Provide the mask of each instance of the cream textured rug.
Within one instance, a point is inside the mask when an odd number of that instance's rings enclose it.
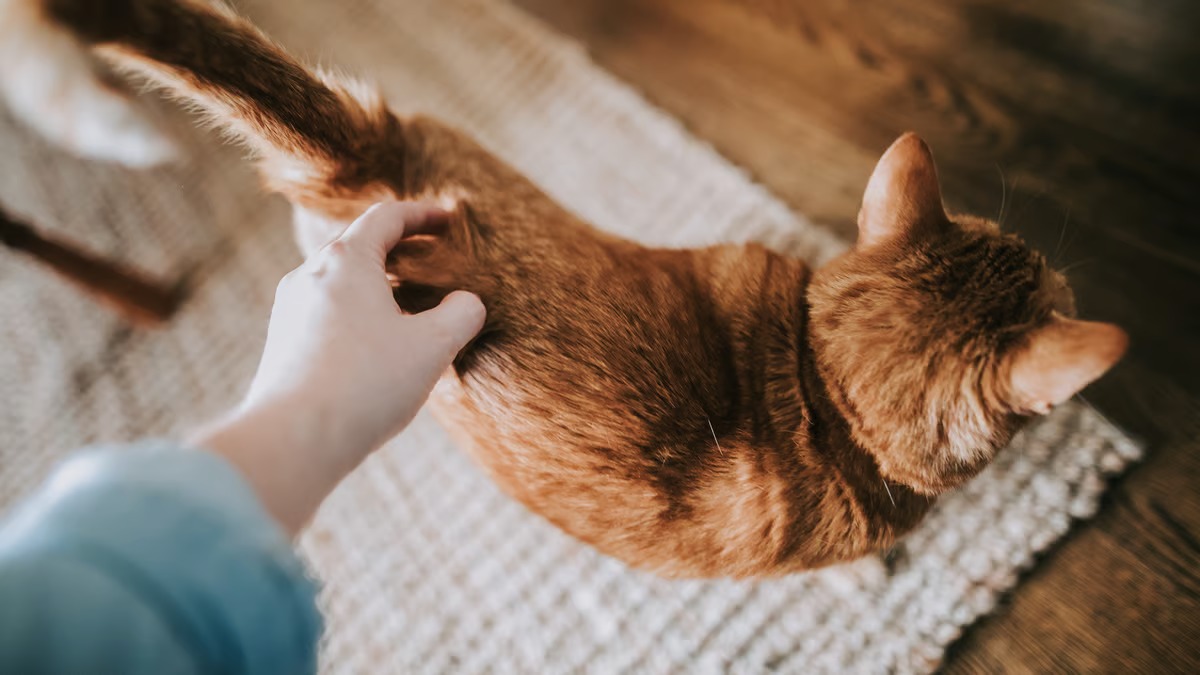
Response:
[[[499,493],[426,417],[372,459],[335,493],[302,544],[322,580],[329,630],[323,658],[328,673],[517,673],[918,672],[932,670],[962,629],[991,608],[1034,557],[1094,509],[1107,477],[1138,456],[1138,449],[1092,412],[1069,404],[1019,438],[983,475],[943,502],[886,566],[877,560],[766,583],[670,582],[635,573],[571,540]],[[63,454],[84,443],[176,432],[217,413],[238,398],[256,363],[275,281],[299,260],[289,234],[287,205],[262,195],[237,153],[199,136],[186,163],[173,169],[139,174],[65,158],[0,116],[3,147],[0,200],[16,212],[165,276],[191,273],[199,289],[176,320],[162,332],[133,332],[37,266],[0,249],[0,507],[27,492]],[[819,261],[843,245],[785,207],[625,86],[591,64],[579,48],[505,4],[480,0],[349,0],[303,3],[259,0],[241,5],[260,25],[307,58],[376,77],[399,109],[433,112],[468,129],[570,207],[602,227],[648,242],[677,244],[756,239]]]

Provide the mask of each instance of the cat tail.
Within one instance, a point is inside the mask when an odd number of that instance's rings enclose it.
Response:
[[[381,188],[371,189],[372,181],[384,172],[401,176],[401,168],[390,166],[400,160],[402,124],[389,112],[376,89],[308,69],[228,7],[199,0],[40,0],[46,19],[66,29],[121,68],[131,70],[207,113],[215,125],[246,145],[260,158],[268,187],[280,191],[295,202],[334,217],[356,215],[370,203],[386,196]]]

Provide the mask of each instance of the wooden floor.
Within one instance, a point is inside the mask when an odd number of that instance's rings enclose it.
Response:
[[[1084,395],[1098,410],[1148,444],[1149,458],[1113,486],[1098,517],[1077,529],[1041,561],[995,615],[979,623],[949,651],[949,672],[1200,672],[1200,321],[1200,4],[1192,0],[587,0],[516,0],[525,8],[586,45],[598,62],[631,83],[800,211],[851,236],[859,198],[875,159],[893,138],[909,128],[923,134],[937,157],[950,207],[997,216],[1068,270],[1085,317],[1118,322],[1131,332],[1134,347],[1124,364]]]

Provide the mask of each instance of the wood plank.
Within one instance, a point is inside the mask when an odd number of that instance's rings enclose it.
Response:
[[[585,44],[599,63],[630,82],[799,210],[850,237],[861,193],[877,155],[900,132],[915,128],[933,145],[950,207],[996,215],[1068,271],[1085,316],[1116,321],[1131,331],[1134,346],[1126,362],[1085,395],[1101,412],[1148,443],[1149,459],[1111,490],[1101,515],[1048,555],[1000,613],[976,627],[952,651],[948,671],[1200,671],[1200,598],[1197,594],[1200,455],[1196,448],[1200,403],[1200,195],[1200,85],[1200,43],[1194,39],[1200,6],[1183,0],[1144,3],[1125,0],[880,0],[870,3],[816,0],[519,0],[518,4]]]
[[[1200,281],[1195,238],[1200,199],[1189,176],[1200,175],[1200,146],[1195,129],[1169,123],[1173,115],[1159,114],[1151,126],[1171,128],[1178,144],[1162,148],[1176,152],[1161,162],[1148,160],[1127,123],[1150,124],[1139,119],[1108,122],[1131,140],[1114,140],[1116,131],[1105,135],[1011,105],[1017,94],[996,92],[1007,79],[953,77],[946,70],[927,66],[924,56],[907,62],[881,38],[868,42],[844,35],[834,12],[800,30],[782,30],[738,4],[721,0],[665,0],[559,3],[525,0],[564,29],[586,27],[586,41],[602,64],[631,82],[800,211],[850,236],[863,185],[877,156],[900,132],[915,128],[931,143],[939,161],[950,207],[996,214],[1006,194],[1012,205],[1005,222],[1069,267],[1083,309],[1096,318],[1114,320],[1132,330],[1135,348],[1147,362],[1192,391],[1200,394],[1200,349],[1193,349],[1200,324],[1200,293],[1162,293],[1163,289],[1195,288]],[[935,26],[930,35],[953,28],[937,17],[943,9],[918,18]],[[1080,108],[1076,117],[1089,118],[1109,108]],[[872,12],[857,11],[857,21],[869,23]],[[1174,342],[1187,332],[1193,339],[1184,346]],[[910,3],[915,7],[942,7],[942,3]],[[1029,97],[1041,101],[1042,84]],[[810,8],[839,3],[806,3]]]
[[[1200,437],[1200,408],[1192,397],[1166,385],[1141,402],[1141,413],[1164,428],[1164,436],[1148,440],[1152,455],[1110,491],[1097,518],[1074,531],[1030,572],[999,612],[976,625],[949,651],[946,672],[1102,672],[1195,672],[1200,662],[1200,525]],[[1135,369],[1122,372],[1123,378],[1146,378]]]

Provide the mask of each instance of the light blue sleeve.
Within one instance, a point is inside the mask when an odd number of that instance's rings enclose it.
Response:
[[[314,673],[321,622],[315,603],[316,588],[287,539],[238,472],[217,455],[164,442],[149,442],[127,447],[90,450],[66,462],[44,486],[0,526],[0,673],[245,673]]]

